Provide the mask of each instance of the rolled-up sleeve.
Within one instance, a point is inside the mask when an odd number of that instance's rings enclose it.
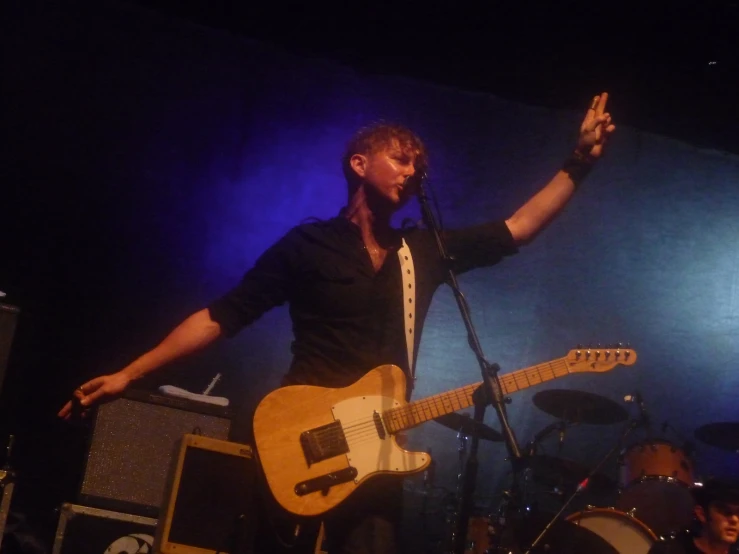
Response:
[[[251,269],[247,271],[239,284],[224,295],[212,302],[208,307],[211,319],[219,324],[224,335],[231,337],[244,327],[255,321],[269,309],[282,305],[288,300],[293,283],[291,258],[293,237],[288,234],[262,254]]]
[[[449,252],[453,259],[453,266],[456,272],[461,273],[477,268],[491,266],[501,261],[504,257],[516,254],[518,250],[510,231],[504,221],[497,221],[464,228],[449,230],[444,232]]]

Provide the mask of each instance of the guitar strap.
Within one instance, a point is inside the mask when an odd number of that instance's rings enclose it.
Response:
[[[402,278],[404,313],[404,323],[408,360],[409,374],[410,380],[409,384],[412,389],[415,378],[414,357],[415,298],[415,293],[416,287],[414,266],[411,252],[405,240],[406,239],[402,239],[402,245],[398,252],[401,270]]]

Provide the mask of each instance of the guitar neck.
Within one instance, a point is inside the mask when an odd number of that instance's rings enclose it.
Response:
[[[394,433],[412,428],[435,418],[473,406],[473,393],[482,383],[482,381],[419,400],[399,407],[387,410],[382,414],[385,425],[389,432]],[[507,395],[569,374],[567,357],[554,360],[499,376],[503,394]]]

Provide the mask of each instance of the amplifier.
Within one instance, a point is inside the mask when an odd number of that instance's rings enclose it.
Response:
[[[96,410],[78,502],[85,505],[157,518],[164,495],[167,477],[175,447],[184,434],[193,434],[226,440],[229,435],[231,414],[227,408],[180,398],[174,398],[148,392],[135,390],[126,392],[123,397],[102,405]]]
[[[2,303],[0,303],[0,391],[1,393],[10,352],[11,346],[15,330],[18,315],[20,311],[17,307]]]
[[[66,503],[61,508],[52,554],[150,554],[155,533],[156,519]]]
[[[185,435],[180,442],[169,476],[166,498],[160,514],[153,551],[163,554],[245,554],[253,552],[256,521],[255,494],[256,463],[251,446],[195,435]]]

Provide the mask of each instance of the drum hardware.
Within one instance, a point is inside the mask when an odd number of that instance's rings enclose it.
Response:
[[[579,424],[561,420],[546,426],[534,436],[533,440],[526,445],[528,454],[524,481],[524,495],[534,482],[549,488],[544,493],[561,498],[568,496],[590,473],[590,469],[576,461],[556,456],[538,454],[541,445],[546,438],[558,431],[559,435],[557,451],[561,450],[564,441],[566,430]],[[597,473],[590,477],[588,484],[589,491],[601,494],[613,493],[617,490],[617,483],[602,473]]]
[[[671,425],[669,421],[664,421],[661,425],[661,433],[664,437],[668,430],[677,437],[677,438],[682,445],[682,449],[688,457],[692,457],[692,456],[695,451],[695,443],[687,438],[684,433],[681,432],[672,425]]]
[[[617,454],[628,435],[635,429],[644,423],[639,420],[631,420],[624,427],[616,443],[577,486],[574,491],[564,502],[559,510],[551,519],[525,552],[525,554],[530,554],[538,546],[551,530],[561,519],[564,513],[577,496],[587,489],[590,479],[599,473],[607,461]],[[606,415],[612,417],[617,414],[617,410],[613,410],[608,413],[606,409],[598,411],[592,408],[590,411],[584,410],[579,412],[596,421],[606,421]],[[594,401],[590,406],[596,406],[598,401]],[[607,404],[601,403],[601,407]]]
[[[623,400],[628,403],[632,403],[636,405],[638,410],[639,415],[638,419],[645,428],[646,430],[646,436],[651,438],[653,434],[652,430],[651,419],[647,411],[644,400],[640,392],[637,391],[633,394],[624,396]]]
[[[476,432],[481,434],[479,438],[496,442],[502,440],[502,436],[496,431],[486,425],[477,423],[465,414],[452,413],[434,420],[449,428],[457,431],[458,472],[456,482],[456,493],[450,493],[446,500],[446,510],[447,514],[446,523],[449,529],[446,539],[448,543],[444,550],[452,554],[459,547],[458,534],[460,530],[459,520],[462,506],[463,492],[470,434]],[[491,536],[495,534],[495,523],[488,515],[484,515],[479,506],[473,502],[467,522],[463,550],[464,554],[483,554],[489,551]]]

